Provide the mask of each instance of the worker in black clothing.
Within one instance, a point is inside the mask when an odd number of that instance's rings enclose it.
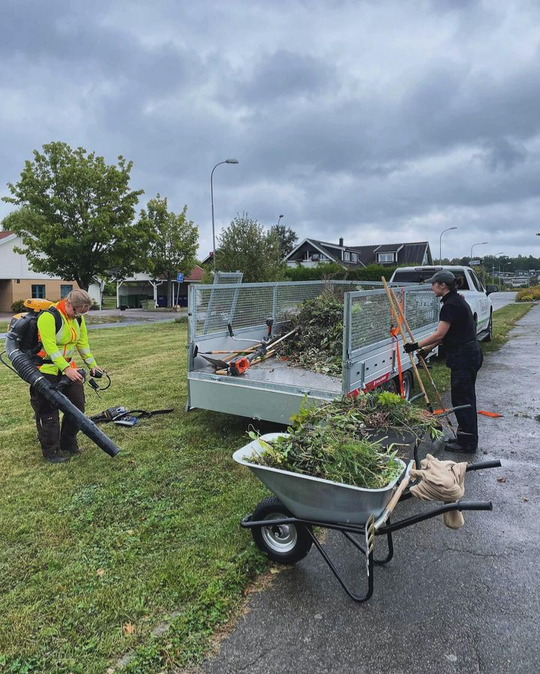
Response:
[[[417,343],[406,343],[404,349],[408,353],[421,349],[429,350],[442,343],[446,354],[446,365],[451,369],[451,396],[452,406],[470,405],[470,407],[455,412],[458,423],[457,437],[455,441],[447,442],[445,446],[447,451],[471,454],[477,450],[478,442],[478,430],[475,385],[477,374],[483,362],[483,355],[477,339],[476,326],[470,307],[466,301],[457,291],[460,284],[452,272],[445,270],[441,270],[428,280],[432,285],[432,289],[436,296],[441,298],[442,305],[437,330],[431,335]]]

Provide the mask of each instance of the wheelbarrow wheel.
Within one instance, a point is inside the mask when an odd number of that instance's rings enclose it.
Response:
[[[280,564],[291,565],[303,559],[309,552],[312,546],[312,539],[308,531],[308,525],[300,524],[285,524],[265,527],[256,527],[252,529],[252,535],[257,547],[273,561]],[[252,521],[272,520],[295,516],[275,497],[269,497],[260,502],[253,512],[251,517]]]

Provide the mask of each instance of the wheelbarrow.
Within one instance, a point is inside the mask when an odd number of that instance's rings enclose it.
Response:
[[[383,489],[367,489],[251,463],[249,459],[254,453],[261,454],[264,450],[257,439],[233,453],[233,459],[253,472],[275,496],[262,500],[252,513],[241,520],[241,527],[250,529],[256,546],[277,564],[292,565],[304,559],[314,544],[344,590],[355,602],[365,602],[372,597],[374,586],[374,566],[386,564],[392,559],[394,550],[392,534],[397,531],[451,511],[492,511],[492,502],[459,501],[438,506],[426,512],[391,523],[390,518],[396,506],[413,495],[407,490],[414,461],[405,462],[400,460],[403,472],[391,483]],[[367,588],[359,595],[347,584],[315,534],[314,527],[339,531],[365,557],[366,581]],[[386,536],[388,552],[383,559],[375,559],[374,554],[376,536]],[[467,472],[501,466],[500,460],[469,464]],[[284,433],[271,433],[261,436],[261,440],[271,442]]]

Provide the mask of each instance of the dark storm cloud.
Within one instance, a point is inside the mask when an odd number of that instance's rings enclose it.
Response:
[[[201,226],[202,251],[209,249],[209,173],[216,163],[232,155],[241,161],[237,166],[221,166],[215,176],[216,220],[218,230],[238,212],[247,211],[267,226],[281,213],[300,236],[362,238],[362,242],[396,239],[436,239],[442,227],[459,223],[461,235],[453,240],[466,251],[472,241],[496,238],[498,250],[511,245],[507,229],[520,244],[537,219],[540,166],[540,41],[533,28],[539,16],[535,3],[517,1],[498,5],[480,2],[388,1],[382,2],[220,2],[209,0],[191,4],[162,0],[150,5],[144,2],[37,2],[7,0],[3,5],[4,33],[0,46],[0,114],[0,175],[13,182],[33,149],[54,139],[89,148],[113,162],[119,153],[134,161],[132,185],[147,191],[143,201],[159,191],[177,211],[186,203],[191,217]]]
[[[316,98],[323,93],[327,93],[333,89],[337,80],[337,74],[336,69],[321,59],[287,50],[279,50],[260,58],[249,79],[243,84],[240,76],[240,83],[233,91],[233,98],[249,105],[256,101],[258,106],[270,102],[273,107],[282,103],[285,98],[289,103],[301,96]]]

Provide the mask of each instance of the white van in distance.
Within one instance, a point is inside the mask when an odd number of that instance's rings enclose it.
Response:
[[[390,280],[393,283],[406,283],[421,284],[434,275],[437,271],[444,270],[450,271],[458,278],[463,278],[463,283],[458,293],[465,298],[471,308],[477,327],[477,333],[479,341],[492,341],[492,317],[493,309],[489,294],[498,290],[496,285],[488,285],[486,289],[477,275],[472,268],[465,266],[419,266],[417,267],[403,267],[396,269]]]

